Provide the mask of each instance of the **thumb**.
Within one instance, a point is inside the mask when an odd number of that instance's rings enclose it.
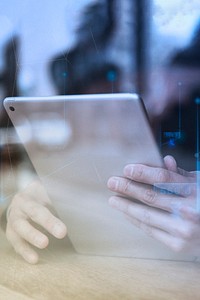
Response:
[[[175,158],[169,155],[168,155],[164,157],[164,163],[166,168],[170,171],[178,173],[178,170],[176,160],[174,159]]]

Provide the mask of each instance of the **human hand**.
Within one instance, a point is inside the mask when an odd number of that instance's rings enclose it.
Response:
[[[59,239],[64,238],[67,232],[65,224],[60,220],[51,212],[52,208],[51,202],[43,186],[39,181],[35,181],[27,187],[21,192],[15,195],[10,204],[7,211],[7,217],[6,236],[8,240],[12,245],[17,253],[21,255],[26,261],[32,264],[37,263],[39,258],[37,253],[31,245],[37,247],[35,248],[43,249],[48,246],[49,240],[47,236],[39,230],[35,228],[37,224],[47,231],[55,237]]]
[[[196,202],[197,180],[195,172],[187,172],[177,167],[175,160],[169,156],[164,159],[166,168],[156,168],[138,164],[124,166],[124,177],[111,177],[108,181],[108,188],[119,195],[110,197],[109,204],[113,207],[123,212],[129,221],[152,237],[165,244],[173,250],[177,252],[184,252],[196,256],[200,255],[200,215],[196,208]],[[134,200],[138,200],[136,203]]]

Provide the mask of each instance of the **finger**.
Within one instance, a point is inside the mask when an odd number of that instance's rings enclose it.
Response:
[[[8,240],[11,244],[16,252],[17,253],[23,257],[28,263],[35,264],[37,263],[39,258],[37,253],[31,248],[29,244],[25,241],[17,234],[12,230],[9,228],[7,228],[6,235]]]
[[[36,180],[30,184],[23,190],[18,194],[22,199],[26,198],[27,199],[34,199],[34,201],[39,203],[44,204],[42,205],[49,204],[50,206],[51,202],[50,199],[44,187],[39,180]]]
[[[124,167],[124,175],[128,178],[137,182],[140,182],[148,184],[153,185],[156,183],[176,183],[174,182],[183,183],[187,183],[191,181],[191,179],[176,173],[163,168],[159,168],[151,167],[145,165],[139,164],[130,164]]]
[[[172,194],[179,195],[184,197],[188,197],[192,195],[194,192],[196,184],[192,183],[181,183],[177,182],[169,183],[165,182],[161,183],[154,183],[154,186],[139,183],[128,178],[120,177],[111,177],[108,181],[108,188],[116,192],[122,193],[126,195],[127,195],[128,192],[130,197],[135,195],[129,193],[134,193],[134,189],[140,189],[142,190],[140,191],[145,193],[143,198],[150,202],[154,202],[151,200],[156,200],[155,198],[165,198],[162,200],[166,200],[166,195],[168,199],[169,198],[173,196]]]
[[[109,199],[109,204],[113,207],[121,211],[127,215],[135,219],[136,219],[142,223],[147,225],[159,228],[167,232],[170,232],[170,228],[171,226],[173,228],[171,223],[174,222],[173,217],[168,213],[164,211],[156,210],[144,205],[135,203],[131,201],[117,196],[114,196]]]
[[[22,207],[24,214],[30,218],[33,221],[41,226],[54,236],[59,239],[64,238],[67,232],[67,229],[65,224],[60,220],[52,214],[48,208],[39,204],[34,201],[25,201],[23,207]]]
[[[181,213],[184,217],[185,218],[195,223],[200,225],[200,213],[194,208],[190,206],[184,206],[180,208],[180,211]]]
[[[140,201],[151,206],[157,207],[168,211],[172,212],[174,208],[174,205],[178,203],[182,200],[182,198],[168,193],[167,192],[163,192],[159,193],[156,188],[155,190],[152,186],[146,185],[141,184],[125,178],[117,177],[111,177],[108,181],[108,188],[113,191]]]
[[[17,219],[10,225],[15,232],[16,233],[23,239],[25,240],[34,246],[40,249],[43,249],[47,247],[49,242],[49,241],[46,235],[45,235],[38,230],[33,227],[28,221],[22,218],[18,219]]]
[[[176,161],[172,156],[168,155],[164,157],[164,163],[167,169],[171,171],[175,172],[179,171],[177,169],[177,165]]]
[[[146,206],[139,204],[134,203],[126,199],[119,197],[111,197],[109,203],[113,206],[132,218],[137,220],[145,226],[148,226],[162,230],[175,237],[183,239],[189,239],[196,236],[196,226],[188,221],[184,219],[184,220],[179,216],[178,218],[171,214],[164,211],[158,210],[151,207]]]
[[[157,228],[155,228],[149,225],[147,225],[129,216],[125,217],[134,225],[140,229],[144,232],[149,236],[164,244],[172,250],[176,252],[180,252],[184,250],[185,244],[184,240],[181,239],[173,236],[168,233]]]

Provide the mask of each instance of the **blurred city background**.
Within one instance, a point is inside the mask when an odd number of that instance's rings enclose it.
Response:
[[[196,116],[199,102],[200,76],[200,2],[196,0],[191,1],[171,0],[82,0],[78,1],[68,0],[51,1],[43,0],[39,2],[32,0],[9,0],[0,2],[0,97],[1,157],[2,161],[6,159],[4,133],[6,128],[13,128],[3,108],[3,99],[8,96],[43,96],[92,93],[135,92],[140,94],[143,98],[156,139],[163,155],[167,153],[175,155],[180,165],[188,169],[194,169],[199,156],[197,145],[198,126]]]

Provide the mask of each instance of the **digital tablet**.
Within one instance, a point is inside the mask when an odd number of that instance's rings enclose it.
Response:
[[[176,254],[163,245],[149,237],[124,219],[124,215],[109,206],[108,201],[111,193],[107,188],[107,181],[109,177],[114,175],[121,176],[124,166],[129,163],[142,163],[153,166],[163,166],[163,161],[153,136],[142,101],[137,94],[99,94],[97,95],[83,95],[44,97],[14,97],[5,99],[4,106],[25,148],[36,171],[48,193],[50,198],[60,217],[66,223],[68,230],[68,235],[76,251],[83,254],[162,259],[191,259],[183,255]]]

